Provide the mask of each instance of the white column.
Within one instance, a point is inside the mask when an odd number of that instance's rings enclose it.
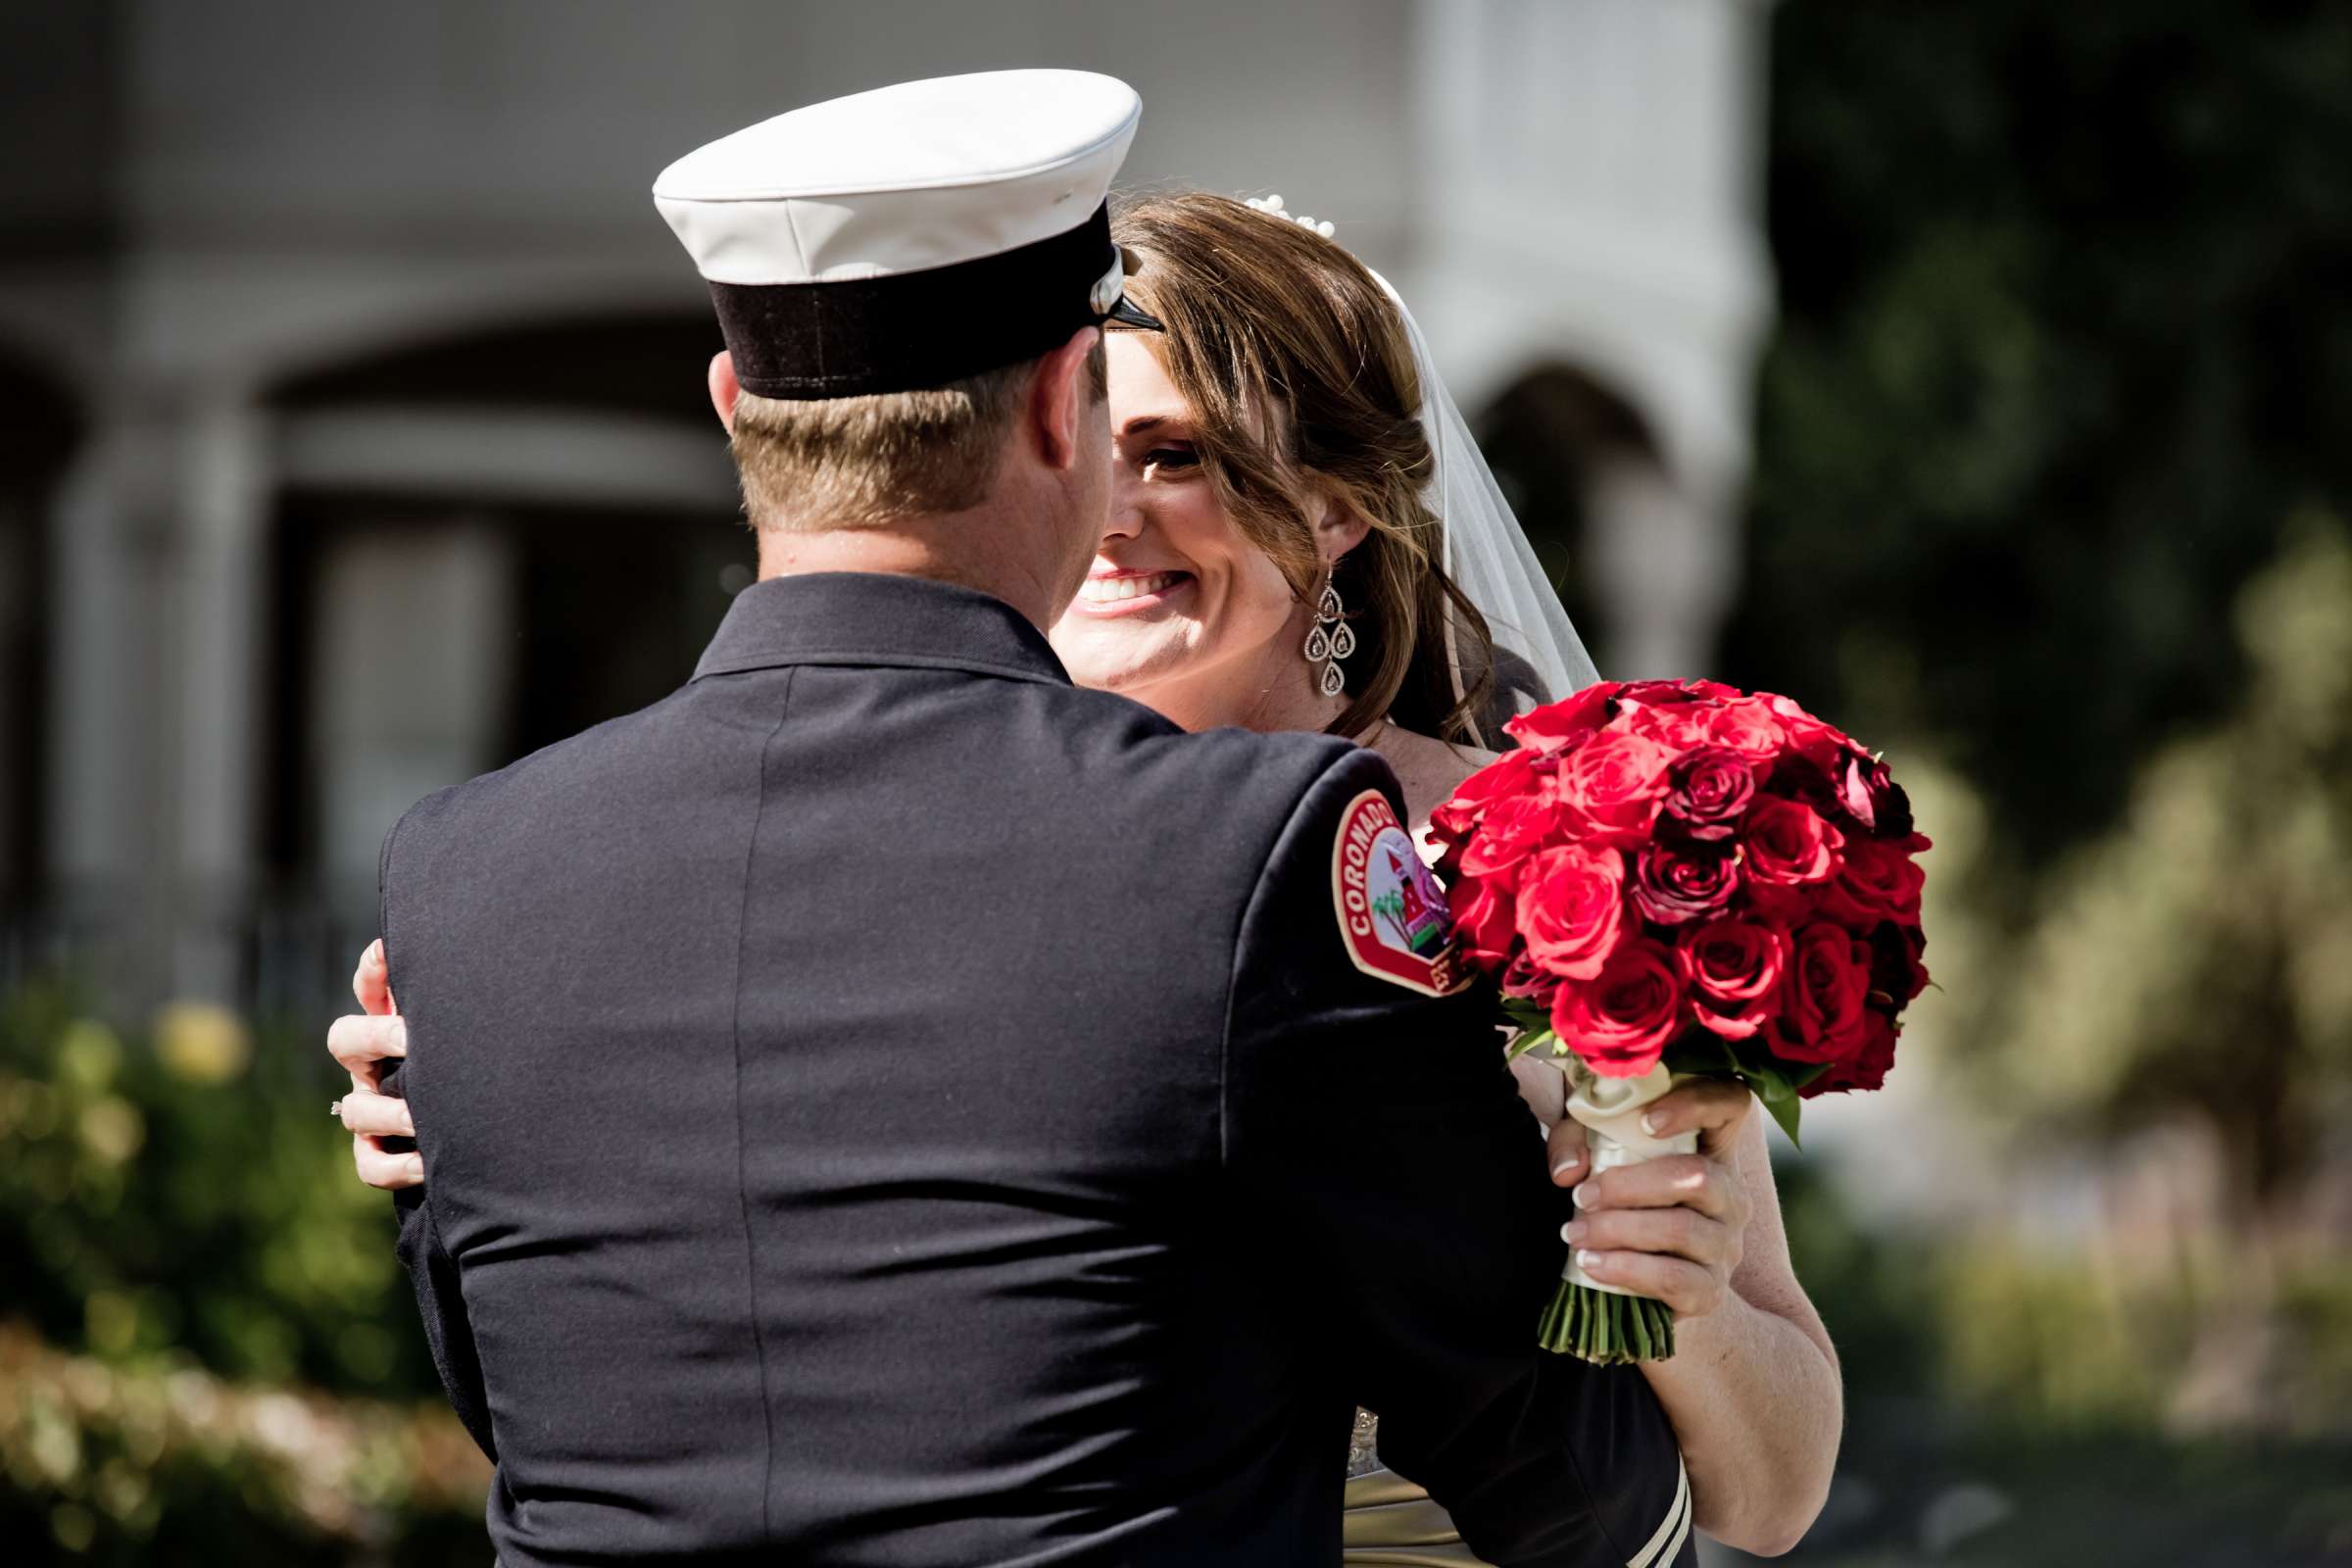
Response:
[[[161,995],[171,931],[167,822],[164,815],[167,710],[158,693],[168,658],[166,577],[172,522],[166,505],[172,448],[170,411],[130,390],[110,400],[107,419],[84,443],[56,490],[50,517],[53,608],[47,771],[49,871],[62,917],[79,932],[100,934],[110,945],[96,956],[108,968],[108,1001],[132,1008]]]
[[[166,804],[175,823],[177,920],[171,975],[175,994],[224,1002],[236,999],[255,896],[258,756],[263,734],[263,663],[269,609],[264,592],[271,481],[266,417],[243,395],[223,391],[198,401],[180,429],[181,559],[175,619],[176,664],[171,672],[174,700],[175,798]]]
[[[1737,575],[1739,494],[1748,466],[1753,366],[1771,316],[1771,270],[1756,213],[1766,6],[1755,0],[1424,0],[1417,10],[1416,106],[1425,163],[1417,172],[1424,243],[1407,282],[1455,399],[1474,412],[1534,370],[1571,367],[1634,408],[1656,443],[1654,457],[1608,462],[1588,483],[1586,550],[1603,605],[1610,676],[1692,674],[1706,670]]]

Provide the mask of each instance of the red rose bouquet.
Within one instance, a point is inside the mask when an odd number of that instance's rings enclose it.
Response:
[[[1599,684],[1507,723],[1519,747],[1471,777],[1431,817],[1464,958],[1496,980],[1515,1054],[1539,1053],[1569,1077],[1569,1112],[1587,1127],[1592,1171],[1696,1149],[1695,1133],[1655,1141],[1639,1129],[1640,1109],[1686,1076],[1727,1076],[1746,1084],[1793,1140],[1801,1099],[1831,1091],[1879,1088],[1891,1064],[1903,1008],[1926,985],[1917,854],[1930,847],[1883,761],[1787,699],[1701,681]],[[1672,1313],[1662,1304],[1585,1278],[1572,1257],[1539,1330],[1544,1346],[1605,1363],[1671,1356]]]

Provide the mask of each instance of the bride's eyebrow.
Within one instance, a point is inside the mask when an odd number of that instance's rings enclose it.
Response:
[[[1122,438],[1150,432],[1177,422],[1172,416],[1161,415],[1136,416],[1126,421],[1120,431]]]

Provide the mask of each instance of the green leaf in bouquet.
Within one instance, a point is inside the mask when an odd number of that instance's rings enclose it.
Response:
[[[1786,1063],[1758,1049],[1744,1052],[1705,1029],[1690,1029],[1670,1047],[1664,1058],[1669,1070],[1679,1075],[1736,1078],[1747,1086],[1793,1144],[1802,1149],[1799,1133],[1801,1099],[1797,1092],[1825,1070],[1827,1064]]]
[[[1742,1077],[1754,1091],[1765,1109],[1794,1145],[1801,1150],[1800,1123],[1801,1102],[1796,1084],[1777,1066],[1754,1066],[1743,1071]]]
[[[1506,1048],[1506,1059],[1515,1059],[1540,1048],[1548,1048],[1553,1054],[1560,1054],[1556,1034],[1547,1026],[1527,1029]]]
[[[1550,1028],[1549,1011],[1544,1004],[1531,999],[1505,997],[1499,1003],[1500,1009],[1506,1018],[1526,1033],[1548,1032]]]

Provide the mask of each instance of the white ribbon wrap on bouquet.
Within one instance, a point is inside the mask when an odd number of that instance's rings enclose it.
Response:
[[[1637,1164],[1663,1155],[1696,1153],[1699,1134],[1693,1129],[1663,1138],[1650,1137],[1640,1125],[1643,1108],[1672,1090],[1674,1077],[1662,1063],[1641,1078],[1623,1079],[1598,1077],[1569,1058],[1558,1058],[1554,1061],[1568,1078],[1567,1113],[1586,1128],[1589,1159],[1587,1180],[1609,1168]],[[1606,1293],[1635,1296],[1641,1293],[1591,1278],[1576,1263],[1574,1248],[1562,1271],[1565,1281]]]

